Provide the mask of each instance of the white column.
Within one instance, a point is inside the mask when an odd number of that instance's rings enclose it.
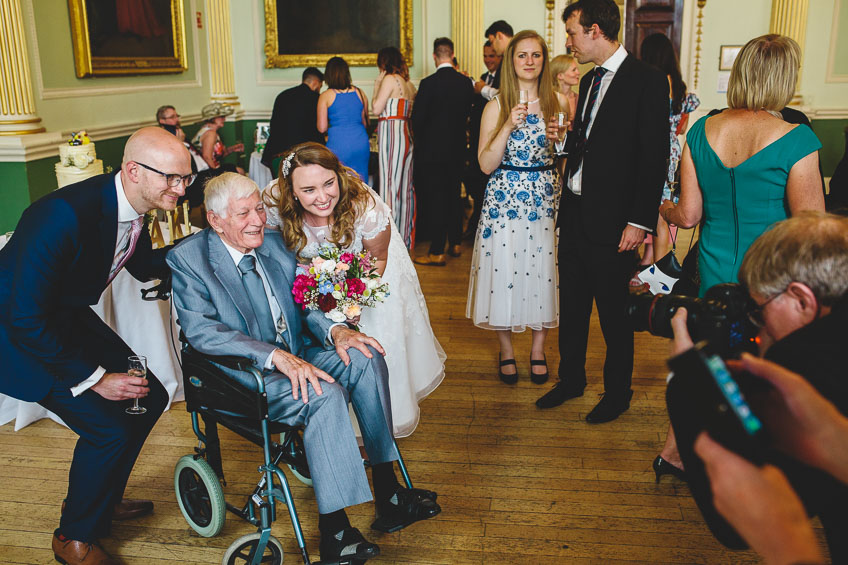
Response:
[[[232,106],[238,106],[239,102],[235,90],[231,33],[230,0],[207,0],[208,39],[210,60],[211,101],[221,102]]]
[[[772,0],[772,8],[770,22],[770,32],[790,37],[797,42],[801,50],[801,66],[803,69],[803,52],[805,44],[805,35],[807,24],[807,16],[809,4],[809,0]],[[802,96],[800,91],[801,77],[800,69],[797,79],[795,96],[792,101],[792,105],[800,105],[802,101]]]
[[[11,136],[39,133],[45,131],[35,113],[35,108],[23,22],[19,0],[0,0],[0,66],[0,135]]]
[[[482,0],[452,0],[451,38],[454,43],[455,53],[461,69],[469,72],[473,78],[477,78],[484,68],[482,52],[485,41],[484,35],[485,29],[482,19],[483,15],[483,5]]]

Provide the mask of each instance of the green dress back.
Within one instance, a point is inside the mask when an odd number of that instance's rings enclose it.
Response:
[[[705,132],[705,124],[709,116],[705,116],[696,122],[687,133],[687,143],[691,152],[703,198],[703,222],[699,248],[700,296],[709,288],[719,283],[736,282],[738,270],[745,253],[754,240],[773,224],[788,217],[789,213],[785,192],[789,172],[797,161],[821,148],[821,143],[808,126],[800,124],[735,167],[729,168],[723,164],[708,142]]]

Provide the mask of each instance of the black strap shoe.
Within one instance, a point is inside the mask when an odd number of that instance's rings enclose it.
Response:
[[[433,500],[429,498],[421,498],[420,493],[404,487],[399,487],[397,491],[389,500],[376,504],[376,520],[372,523],[371,528],[382,532],[390,533],[400,530],[417,521],[428,519],[438,515],[441,511],[440,506]]]
[[[567,400],[583,396],[585,385],[578,387],[567,385],[564,381],[560,380],[551,390],[536,401],[537,407],[543,409],[551,408],[559,406]]]
[[[349,527],[331,536],[322,536],[320,542],[320,553],[322,562],[347,562],[356,560],[361,562],[380,555],[380,549],[378,545],[367,541],[357,528]]]
[[[514,358],[502,360],[500,360],[500,353],[499,356],[499,364],[498,375],[501,381],[507,384],[516,384],[518,380],[518,374],[516,361]],[[516,367],[516,372],[512,374],[506,374],[500,368],[508,365],[512,365]]]

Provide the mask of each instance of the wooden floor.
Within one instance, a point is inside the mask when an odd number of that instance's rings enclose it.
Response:
[[[461,259],[451,259],[447,268],[419,267],[419,274],[429,305],[433,329],[448,354],[447,375],[441,386],[421,404],[421,422],[414,435],[399,442],[416,485],[438,490],[442,515],[394,534],[380,534],[369,529],[374,507],[368,503],[348,510],[353,524],[381,546],[383,554],[372,563],[517,564],[642,562],[647,563],[738,563],[758,561],[750,552],[727,552],[708,533],[685,484],[667,476],[656,485],[650,463],[661,447],[667,424],[664,405],[666,341],[637,333],[633,386],[635,393],[630,410],[613,423],[591,426],[583,418],[599,399],[604,347],[597,320],[593,316],[587,363],[589,382],[585,396],[548,411],[537,410],[533,402],[550,387],[529,382],[529,332],[515,336],[521,377],[517,386],[502,385],[496,377],[497,342],[494,333],[474,328],[464,316],[471,249],[466,243]],[[173,488],[173,465],[196,444],[183,403],[178,403],[161,418],[144,448],[127,488],[127,496],[155,500],[155,514],[136,521],[115,524],[112,538],[101,540],[105,548],[125,564],[219,563],[230,542],[254,529],[231,514],[218,538],[200,538],[187,525],[178,509]],[[14,433],[11,423],[0,429],[0,563],[52,563],[51,534],[57,525],[75,434],[47,419]],[[258,478],[259,449],[224,429],[222,433],[228,499],[240,506]],[[292,479],[295,497],[313,559],[318,559],[317,511],[312,490]],[[288,517],[281,512],[273,533],[284,544],[287,564],[300,563]],[[552,371],[558,366],[557,331],[550,332],[546,353]]]

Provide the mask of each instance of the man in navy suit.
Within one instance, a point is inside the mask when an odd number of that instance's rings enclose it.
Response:
[[[592,424],[612,421],[629,408],[632,396],[631,383],[634,351],[632,327],[626,317],[629,275],[637,260],[635,251],[647,233],[654,230],[669,152],[668,119],[669,108],[667,79],[662,73],[631,56],[617,40],[620,24],[619,8],[613,0],[579,0],[568,5],[562,14],[568,36],[567,44],[580,64],[592,62],[597,66],[581,80],[574,128],[567,140],[568,155],[557,225],[561,229],[559,251],[560,318],[565,321],[559,333],[561,359],[558,384],[536,402],[539,408],[552,408],[571,398],[582,396],[586,383],[585,361],[590,318],[594,300],[607,349],[603,373],[604,397],[585,419]]]
[[[189,153],[177,138],[159,127],[142,128],[128,139],[119,173],[102,175],[59,189],[33,203],[22,216],[11,240],[0,253],[0,393],[40,404],[56,414],[79,435],[69,473],[69,484],[59,527],[54,533],[52,546],[57,559],[64,564],[115,563],[95,542],[109,534],[111,520],[132,518],[152,512],[152,502],[122,499],[125,486],[140,450],[167,403],[167,393],[154,375],[148,372],[147,379],[127,375],[127,359],[133,352],[91,309],[116,274],[125,266],[136,279],[145,281],[167,276],[166,249],[153,251],[149,234],[143,225],[144,214],[153,209],[173,210],[193,178]],[[132,415],[124,412],[132,398],[144,398],[145,415]]]
[[[415,188],[417,197],[422,203],[422,220],[431,240],[429,255],[414,259],[419,265],[445,266],[445,243],[449,243],[449,254],[459,257],[462,226],[461,180],[467,153],[467,125],[474,92],[471,81],[453,68],[454,45],[450,39],[443,37],[435,39],[433,56],[437,71],[421,81],[411,115],[411,123],[415,139],[414,164]]]

